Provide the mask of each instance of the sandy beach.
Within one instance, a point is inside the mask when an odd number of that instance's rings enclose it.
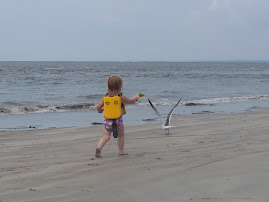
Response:
[[[101,135],[101,125],[82,128],[66,128],[58,129],[0,132],[0,201],[108,201],[112,202],[147,201],[263,201],[269,201],[269,123],[269,109],[265,109],[255,112],[251,111],[243,113],[222,115],[216,114],[201,114],[182,116],[172,119],[172,123],[175,127],[170,130],[170,135],[166,136],[159,124],[153,124],[134,126],[125,126],[125,151],[130,154],[126,156],[117,156],[117,141],[112,137],[109,143],[104,148],[102,152],[103,158],[97,160],[94,156],[95,149]]]

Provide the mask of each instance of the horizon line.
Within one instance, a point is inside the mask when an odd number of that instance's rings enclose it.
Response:
[[[123,61],[117,60],[0,60],[0,62],[172,62],[176,63],[179,62],[269,62],[269,59],[266,60],[266,59],[257,60],[253,59],[248,60],[240,59],[231,59],[233,60],[227,59],[221,60],[215,59],[217,60],[183,60],[179,61],[175,60],[121,60]]]

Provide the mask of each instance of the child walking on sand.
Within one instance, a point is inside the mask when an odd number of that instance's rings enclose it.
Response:
[[[118,75],[111,74],[107,79],[108,91],[105,97],[103,97],[99,103],[97,105],[97,109],[98,113],[102,113],[104,110],[104,104],[110,105],[110,102],[104,102],[105,98],[106,97],[110,98],[114,98],[115,96],[119,96],[119,98],[122,104],[121,103],[120,117],[116,119],[116,123],[118,128],[118,150],[119,148],[118,154],[121,155],[126,155],[129,153],[124,152],[124,130],[123,119],[122,117],[125,113],[125,108],[124,104],[127,103],[127,104],[131,104],[140,99],[136,96],[132,97],[134,98],[129,98],[125,96],[122,94],[123,82],[122,78]],[[110,139],[110,138],[112,131],[113,119],[111,119],[105,118],[104,122],[103,131],[103,135],[99,142],[97,147],[95,156],[98,157],[102,157],[101,152],[101,151],[104,146]],[[119,102],[117,101],[112,101],[117,104]],[[106,114],[106,110],[104,113]]]

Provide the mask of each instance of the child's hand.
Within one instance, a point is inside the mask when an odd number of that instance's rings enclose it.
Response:
[[[103,108],[97,108],[98,113],[101,113],[105,110]]]

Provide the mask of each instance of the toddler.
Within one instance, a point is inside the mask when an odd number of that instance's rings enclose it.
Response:
[[[139,99],[137,96],[132,97],[134,98],[129,98],[122,94],[123,82],[122,78],[118,75],[112,75],[108,76],[107,83],[108,87],[108,91],[105,97],[103,97],[99,103],[97,105],[97,109],[98,113],[102,113],[104,110],[104,99],[107,95],[107,97],[112,97],[119,96],[121,100],[122,105],[121,108],[121,115],[118,119],[117,117],[116,121],[118,129],[118,150],[119,148],[118,154],[121,155],[126,155],[129,153],[124,152],[124,130],[123,119],[122,117],[125,113],[125,103],[130,104],[131,104],[135,102]],[[98,157],[102,157],[101,152],[101,151],[104,146],[110,139],[111,134],[112,132],[112,128],[113,120],[111,119],[105,119],[104,122],[103,131],[103,135],[99,142],[97,147],[95,156],[98,158]]]

